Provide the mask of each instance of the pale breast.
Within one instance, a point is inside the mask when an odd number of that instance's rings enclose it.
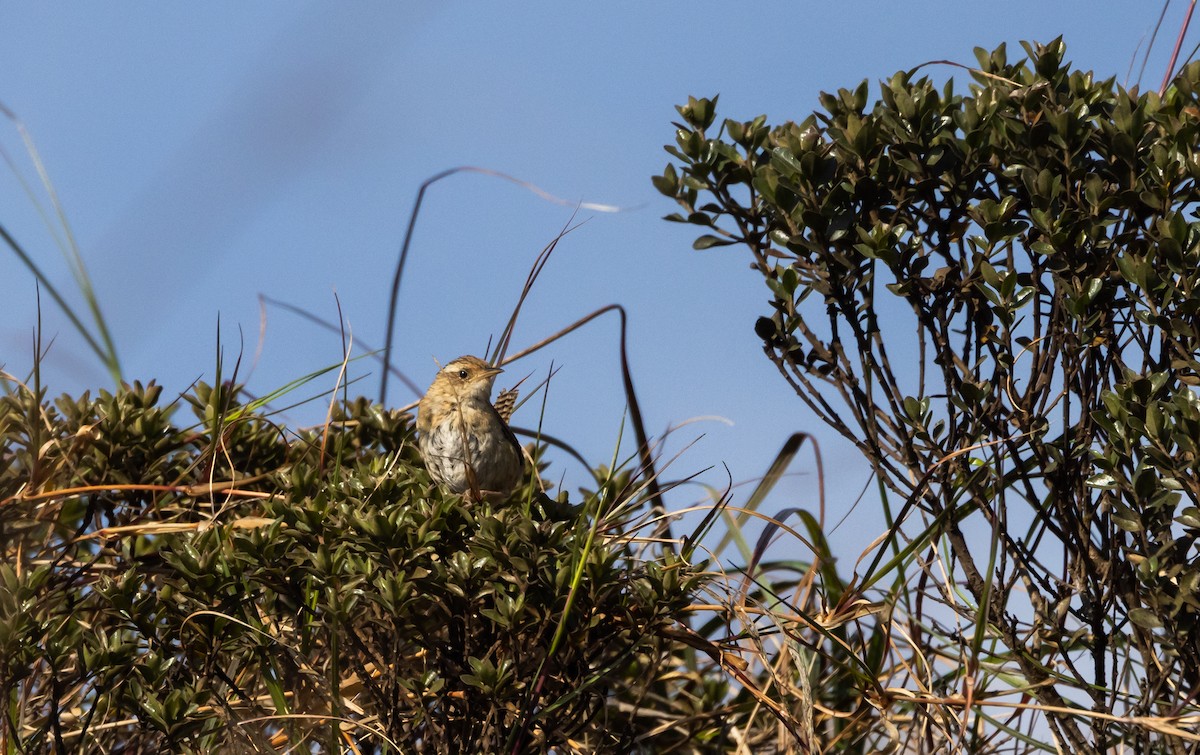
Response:
[[[462,494],[470,490],[472,473],[476,487],[483,492],[494,492],[506,495],[520,482],[523,464],[520,451],[508,438],[494,413],[475,414],[476,426],[465,432],[460,412],[451,410],[444,419],[420,435],[419,444],[428,470],[433,478],[452,492]]]

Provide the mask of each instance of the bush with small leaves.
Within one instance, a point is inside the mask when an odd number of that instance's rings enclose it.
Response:
[[[338,406],[327,426],[293,433],[245,404],[237,385],[197,386],[184,400],[198,420],[190,427],[176,427],[156,385],[134,385],[117,392],[47,403],[16,385],[0,401],[0,655],[0,687],[6,703],[0,743],[3,752],[340,752],[540,752],[550,748],[615,752],[687,741],[699,718],[672,727],[647,712],[647,693],[675,694],[678,657],[667,631],[678,623],[700,576],[668,553],[648,560],[620,517],[594,529],[597,498],[576,508],[526,490],[506,505],[467,505],[433,486],[415,451],[410,417],[361,400]]]
[[[1181,751],[1200,690],[1200,464],[1198,457],[1200,358],[1200,62],[1187,66],[1164,94],[1134,92],[1070,66],[1060,41],[1025,47],[1029,57],[1010,63],[1005,49],[980,51],[967,94],[907,70],[882,83],[872,103],[867,84],[819,97],[822,109],[799,122],[770,126],[765,116],[716,124],[716,99],[689,99],[668,151],[675,159],[653,183],[683,209],[667,219],[700,227],[697,250],[737,245],[747,250],[770,295],[770,309],[754,326],[768,356],[810,409],[864,453],[882,485],[905,503],[887,519],[902,574],[887,581],[906,586],[885,596],[892,611],[913,621],[925,658],[907,658],[925,690],[964,687],[962,702],[987,715],[987,697],[1019,689],[1042,707],[1044,725],[1030,725],[1026,741],[1036,743],[1048,729],[1064,752],[1099,753],[1124,744],[1138,751]],[[932,730],[960,743],[967,730],[937,723],[944,710],[885,695],[872,682],[863,689],[880,709],[897,709],[910,747],[933,751]],[[970,734],[978,747],[1014,723],[995,720]],[[947,675],[917,672],[937,657],[960,659]]]

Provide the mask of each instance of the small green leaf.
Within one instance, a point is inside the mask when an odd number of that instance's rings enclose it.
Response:
[[[693,249],[698,250],[702,250],[717,247],[733,245],[736,242],[716,236],[707,234],[699,237],[693,243]]]
[[[1087,487],[1102,489],[1114,489],[1118,485],[1116,480],[1110,473],[1102,473],[1091,476],[1086,482]]]
[[[653,184],[658,191],[666,196],[671,197],[675,196],[679,187],[678,176],[674,165],[668,164],[666,167],[662,176],[653,176],[651,180]]]
[[[1200,529],[1200,509],[1189,506],[1174,520],[1183,526]]]
[[[1141,627],[1152,630],[1156,629],[1160,629],[1164,626],[1156,613],[1146,608],[1134,608],[1129,611],[1128,615],[1131,621]]]

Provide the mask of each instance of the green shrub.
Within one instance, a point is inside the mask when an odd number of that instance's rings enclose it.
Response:
[[[908,71],[880,83],[879,99],[868,104],[868,85],[821,96],[822,110],[797,123],[725,120],[713,134],[716,100],[690,99],[669,151],[675,159],[654,184],[684,209],[669,219],[700,227],[695,248],[744,247],[770,293],[770,308],[754,327],[766,354],[813,412],[854,444],[870,462],[881,487],[883,544],[860,583],[891,585],[880,599],[907,635],[859,686],[892,723],[891,733],[875,727],[870,736],[932,752],[936,743],[985,749],[998,733],[1041,749],[1048,728],[1061,751],[1100,753],[1123,744],[1142,752],[1178,751],[1194,723],[1200,678],[1200,458],[1198,454],[1200,368],[1200,64],[1189,64],[1165,94],[1130,92],[1068,65],[1062,41],[1027,47],[1028,59],[1010,63],[1004,48],[982,51],[967,94]],[[993,699],[1018,690],[1041,707],[1018,719]],[[842,732],[845,720],[832,716],[825,730]]]
[[[328,426],[294,433],[238,402],[237,388],[199,386],[185,399],[200,422],[189,428],[176,427],[154,384],[47,405],[19,387],[0,399],[0,537],[6,556],[0,571],[0,686],[6,702],[1,751],[130,753],[305,750],[380,752],[539,752],[552,747],[621,752],[681,737],[680,730],[649,734],[662,720],[644,717],[645,699],[675,667],[663,630],[677,622],[698,577],[668,553],[646,561],[635,539],[611,528],[589,540],[598,498],[577,509],[527,491],[506,505],[470,505],[433,487],[415,452],[410,417],[361,400],[340,406]],[[583,577],[569,607],[568,598],[580,562]],[[564,621],[563,642],[552,644]]]

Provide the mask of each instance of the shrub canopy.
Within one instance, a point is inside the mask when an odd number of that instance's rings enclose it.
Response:
[[[697,250],[736,245],[746,250],[770,292],[770,308],[754,327],[767,355],[813,412],[858,447],[901,509],[884,511],[900,575],[872,566],[864,582],[900,578],[905,587],[886,598],[917,627],[927,660],[940,653],[958,662],[931,675],[977,700],[1018,687],[1046,707],[1045,718],[1067,752],[1104,752],[1118,743],[1156,739],[1155,723],[1191,711],[1200,687],[1200,552],[1200,500],[1198,367],[1200,288],[1200,63],[1187,66],[1164,95],[1130,91],[1070,66],[1060,40],[1026,48],[1029,58],[1010,62],[1005,49],[980,51],[967,94],[908,70],[880,83],[878,100],[869,103],[868,84],[820,96],[822,110],[801,121],[771,126],[764,117],[716,122],[715,99],[689,99],[668,152],[675,158],[654,184],[684,209],[668,219],[701,227]]]
[[[198,386],[185,400],[198,421],[186,428],[175,425],[154,384],[47,404],[22,389],[0,398],[0,538],[6,554],[0,569],[0,688],[5,695],[4,750],[123,753],[273,751],[317,745],[327,751],[536,752],[571,741],[594,750],[632,750],[634,741],[683,742],[712,722],[646,736],[662,719],[645,717],[644,697],[666,691],[670,644],[661,635],[688,601],[695,577],[667,553],[647,561],[617,520],[593,536],[590,516],[544,497],[518,496],[507,506],[470,505],[433,487],[414,450],[410,417],[361,400],[340,406],[328,426],[292,434],[240,400],[238,388]],[[719,685],[696,695],[701,706],[722,693]]]

